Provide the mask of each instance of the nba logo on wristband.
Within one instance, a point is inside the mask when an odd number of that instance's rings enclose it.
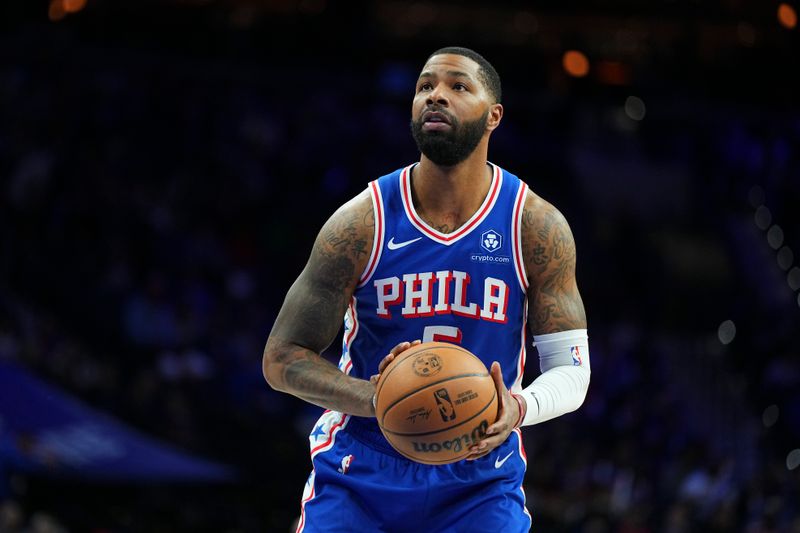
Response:
[[[570,351],[572,356],[574,366],[581,366],[582,364],[582,358],[580,354],[579,348],[578,346],[574,346],[569,349],[571,350]]]

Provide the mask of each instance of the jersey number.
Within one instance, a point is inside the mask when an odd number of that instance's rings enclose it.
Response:
[[[424,342],[447,342],[456,344],[460,344],[462,340],[462,333],[460,328],[452,326],[427,326],[424,328],[422,340]]]

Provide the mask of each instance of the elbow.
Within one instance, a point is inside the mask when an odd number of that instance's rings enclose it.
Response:
[[[280,362],[279,353],[274,341],[270,338],[265,346],[262,358],[262,373],[265,380],[272,389],[279,391],[284,391],[283,386],[283,373],[282,368],[284,365]]]
[[[577,411],[584,403],[586,396],[586,392],[585,390],[576,394],[568,401],[564,403],[564,407],[563,414],[571,413]]]
[[[569,391],[564,394],[564,414],[576,411],[584,404],[588,391],[590,380],[590,372],[587,368],[572,366],[574,367],[565,367],[570,376],[571,385],[567,390]]]
[[[588,386],[586,390],[585,388],[579,395],[576,399],[573,409],[571,409],[571,413],[573,411],[577,411],[585,402],[586,397],[588,390]]]
[[[574,407],[571,411],[575,411],[583,405],[585,401],[588,391],[590,380],[591,372],[587,369],[581,368],[583,376],[580,380],[580,384],[577,391]]]

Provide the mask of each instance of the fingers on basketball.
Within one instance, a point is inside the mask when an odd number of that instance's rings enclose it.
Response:
[[[379,364],[378,371],[378,375],[383,372],[388,364],[398,355],[404,351],[408,349],[421,343],[421,340],[415,340],[411,342],[406,341],[400,343],[393,348],[388,355],[384,357],[382,361]]]
[[[441,342],[421,343],[416,342],[400,345],[393,362],[382,375],[376,395],[376,417],[381,430],[389,443],[401,454],[413,460],[428,464],[447,464],[466,458],[472,454],[471,446],[485,438],[486,428],[497,419],[498,395],[497,386],[481,360],[463,347]],[[484,455],[489,449],[485,447],[478,456]]]

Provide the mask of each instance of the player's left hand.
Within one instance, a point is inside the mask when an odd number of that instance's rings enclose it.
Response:
[[[495,384],[499,401],[499,410],[497,420],[487,428],[486,437],[471,447],[466,460],[474,460],[486,455],[505,441],[513,429],[515,424],[520,417],[520,405],[511,396],[503,381],[500,363],[494,361],[491,366],[490,372]]]

